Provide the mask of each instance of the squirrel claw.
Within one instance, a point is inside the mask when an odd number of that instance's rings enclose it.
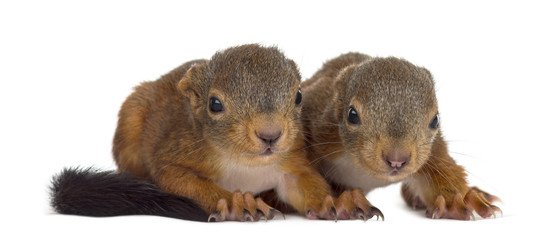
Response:
[[[208,218],[207,222],[213,222],[224,221],[221,219],[223,219],[221,215],[221,212],[217,211],[219,212],[215,212],[211,214],[210,215]]]
[[[273,208],[267,204],[260,198],[256,198],[255,201],[257,212],[256,217],[258,220],[264,217],[266,221],[272,219],[276,216],[280,216],[284,219],[286,218],[285,217],[283,213],[278,210],[274,208]]]
[[[210,215],[208,218],[208,222],[219,222],[227,220],[227,216],[229,212],[228,208],[228,204],[227,200],[223,198],[223,199],[218,200],[217,206],[217,210],[211,214]]]
[[[242,213],[242,220],[245,221],[254,221],[254,217],[252,215],[248,210],[244,209]]]
[[[377,208],[372,206],[368,210],[368,219],[374,217],[372,216],[376,216],[376,220],[379,220],[380,216],[383,222],[384,220],[384,216],[381,211]]]
[[[336,208],[333,206],[331,206],[329,210],[328,215],[337,222],[338,218]]]
[[[286,219],[284,214],[280,211],[276,209],[272,208],[270,210],[270,218],[268,219],[271,219],[275,217],[275,216],[279,216],[283,218],[284,220]]]
[[[273,219],[275,216],[279,216],[285,219],[285,215],[281,212],[278,210],[273,208],[269,208],[266,212],[268,213],[266,213],[261,209],[257,209],[257,213],[256,218],[260,220],[261,219],[265,219],[265,221]]]
[[[353,211],[352,215],[356,217],[358,219],[363,219],[361,220],[365,221],[368,219],[365,216],[364,211],[361,209],[357,207],[356,206],[353,210]]]

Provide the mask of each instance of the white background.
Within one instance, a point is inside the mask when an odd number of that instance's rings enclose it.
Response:
[[[470,239],[511,237],[546,238],[547,208],[548,126],[547,106],[548,100],[548,7],[538,1],[456,1],[452,4],[439,2],[385,1],[370,3],[339,0],[330,2],[312,1],[308,3],[293,1],[218,1],[167,2],[117,1],[1,1],[0,6],[0,102],[1,220],[0,239],[36,237],[66,239],[121,238],[125,239],[242,238],[276,239],[287,238],[375,238]],[[269,222],[205,224],[150,216],[95,218],[57,215],[48,207],[48,186],[51,176],[66,166],[93,166],[114,170],[110,149],[119,107],[134,86],[143,81],[156,79],[182,63],[197,58],[208,58],[216,51],[235,45],[254,42],[277,46],[299,65],[304,79],[310,77],[324,61],[349,51],[357,51],[376,56],[398,56],[429,69],[435,77],[443,130],[449,142],[451,153],[470,173],[470,182],[500,197],[503,215],[493,219],[464,222],[449,220],[431,220],[407,208],[401,199],[398,184],[368,194],[369,200],[385,214],[386,221],[309,221],[297,215]]]

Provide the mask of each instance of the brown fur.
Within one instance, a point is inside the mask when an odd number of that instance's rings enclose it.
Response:
[[[433,80],[429,71],[398,58],[374,58],[358,53],[349,53],[329,61],[310,79],[303,83],[304,108],[302,117],[307,137],[308,158],[336,188],[342,189],[361,188],[365,194],[374,188],[404,180],[402,195],[411,207],[426,207],[429,217],[468,219],[474,210],[488,212],[478,207],[490,208],[491,213],[498,208],[490,205],[491,201],[481,201],[482,196],[478,198],[469,197],[468,203],[463,203],[463,197],[472,191],[490,195],[467,186],[465,170],[449,156],[445,142],[438,127],[434,129],[428,127],[438,112]],[[350,107],[355,109],[360,119],[360,124],[352,124],[347,120]],[[395,159],[402,160],[405,164],[397,169],[389,164]],[[440,199],[444,199],[446,206],[442,208]]]
[[[314,169],[308,166],[303,145],[300,119],[301,105],[295,103],[300,81],[300,75],[294,62],[286,58],[275,48],[267,48],[252,44],[235,47],[217,53],[209,60],[197,60],[186,63],[153,82],[146,82],[138,86],[124,103],[120,111],[118,125],[114,139],[113,154],[120,171],[129,172],[141,178],[149,178],[165,191],[195,200],[207,213],[215,213],[233,205],[243,205],[244,198],[249,203],[249,194],[231,193],[236,190],[257,192],[274,188],[281,198],[302,214],[308,211],[321,212],[324,199],[331,194],[329,185]],[[234,176],[229,174],[233,168],[253,175],[254,170],[265,166],[271,172],[280,172],[282,177],[272,184],[265,184],[265,189],[246,189],[248,183],[231,189],[223,189],[220,185],[238,184],[238,175],[234,183],[227,180]],[[273,154],[260,155],[268,146],[257,136],[262,132],[268,132],[281,131],[279,139],[269,147]],[[213,95],[223,103],[224,111],[216,114],[209,110],[209,100]],[[250,182],[267,181],[260,176]],[[231,212],[222,212],[223,219]]]

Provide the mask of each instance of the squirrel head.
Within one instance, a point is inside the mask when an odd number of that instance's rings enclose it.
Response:
[[[222,158],[229,158],[246,165],[258,165],[267,164],[280,159],[277,155],[288,153],[292,148],[300,127],[299,119],[301,110],[300,74],[296,65],[293,61],[287,58],[275,47],[263,47],[256,44],[250,44],[230,48],[216,53],[210,60],[203,64],[193,66],[178,84],[180,91],[189,99],[192,113],[197,126],[201,129],[203,138]]]
[[[428,69],[418,67],[403,59],[390,57],[388,58],[375,58],[356,65],[352,65],[341,71],[336,80],[336,117],[339,121],[339,133],[346,151],[356,164],[380,179],[391,181],[399,181],[420,168],[429,157],[430,149],[436,135],[439,131],[439,122],[438,109],[433,79]]]

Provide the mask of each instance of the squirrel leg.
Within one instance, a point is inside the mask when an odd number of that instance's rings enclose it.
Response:
[[[440,135],[437,135],[432,147],[430,156],[426,163],[408,180],[403,183],[402,190],[402,194],[407,204],[413,208],[426,209],[426,216],[435,219],[445,218],[448,219],[469,220],[474,218],[473,212],[475,212],[484,218],[495,216],[495,212],[502,212],[499,208],[491,203],[500,199],[475,187],[469,187],[466,181],[466,176],[464,168],[458,165],[449,155],[447,149],[446,144]]]
[[[183,168],[168,166],[157,172],[154,178],[156,184],[165,191],[191,199],[200,205],[206,212],[210,214],[208,221],[256,221],[262,218],[271,219],[278,214],[278,211],[270,207],[260,199],[255,199],[251,193],[245,193],[243,194],[239,191],[232,193],[220,187],[212,181],[206,178],[198,176]]]
[[[306,162],[305,154],[293,153],[284,166],[287,172],[283,186],[279,186],[276,191],[281,199],[290,205],[300,213],[305,215],[308,219],[324,219],[335,220],[358,219],[367,219],[373,216],[384,216],[376,208],[371,206],[359,189],[352,192],[348,191],[336,199],[332,196],[331,187],[323,177],[313,168]]]
[[[337,219],[337,214],[335,206],[335,202],[331,194],[331,189],[329,185],[326,181],[313,167],[309,165],[306,159],[305,152],[297,151],[287,157],[281,166],[282,170],[286,173],[284,179],[280,185],[275,189],[279,199],[289,204],[294,209],[301,214],[305,215],[308,219],[329,219],[333,220]]]
[[[315,172],[311,170],[311,173],[291,174],[287,174],[285,178],[285,185],[276,189],[277,193],[282,200],[286,202],[300,213],[305,215],[308,219],[324,219],[337,220],[337,214],[334,200],[331,195],[329,186],[320,175],[316,176]]]

